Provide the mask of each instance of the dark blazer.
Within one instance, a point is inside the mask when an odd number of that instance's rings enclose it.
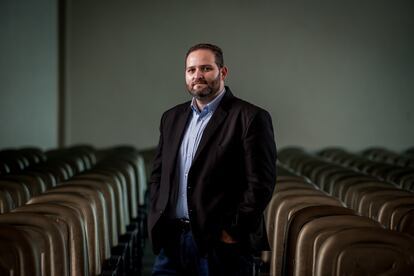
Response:
[[[220,239],[223,228],[244,247],[253,250],[267,250],[269,247],[263,219],[263,212],[271,198],[276,180],[276,149],[272,124],[270,115],[264,110],[233,96],[230,90],[227,86],[225,94],[205,129],[201,140],[194,157],[188,176],[187,200],[191,225],[194,238],[201,252],[207,252],[209,245]],[[163,226],[169,213],[168,206],[174,206],[175,203],[170,195],[172,190],[179,183],[176,171],[177,166],[176,162],[186,125],[191,113],[190,102],[185,102],[165,112],[162,117],[160,127],[160,137],[156,155],[153,164],[153,169],[150,181],[150,207],[148,221],[149,235],[156,255],[163,246],[163,241],[168,240],[169,229]]]

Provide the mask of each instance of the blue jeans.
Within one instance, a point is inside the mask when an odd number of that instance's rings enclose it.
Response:
[[[152,275],[164,275],[201,276],[251,276],[254,274],[253,270],[253,256],[247,253],[243,253],[238,244],[226,244],[218,241],[205,257],[200,255],[190,230],[186,232],[182,232],[177,241],[171,248],[163,248],[156,258],[153,268]]]

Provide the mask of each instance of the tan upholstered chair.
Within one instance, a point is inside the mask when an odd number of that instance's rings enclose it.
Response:
[[[393,231],[377,228],[368,227],[366,228],[355,228],[338,231],[329,235],[318,250],[315,273],[317,275],[328,275],[330,276],[343,275],[411,275],[414,270],[414,238]]]
[[[41,269],[41,260],[42,258],[40,245],[32,240],[39,237],[32,231],[26,231],[16,226],[0,224],[0,275],[9,275],[32,276],[42,276],[46,274]]]
[[[70,276],[89,276],[88,265],[88,256],[86,240],[85,225],[81,215],[78,210],[68,206],[64,206],[54,203],[37,203],[35,204],[31,204],[25,205],[13,210],[13,212],[36,213],[49,217],[55,220],[64,222],[67,228],[68,234],[68,246],[70,261]]]
[[[324,205],[341,206],[342,204],[336,199],[326,195],[321,192],[317,191],[304,190],[300,192],[296,190],[291,190],[278,193],[275,194],[272,199],[273,203],[271,208],[274,208],[274,223],[273,230],[270,224],[267,232],[273,234],[273,238],[271,240],[272,253],[271,266],[270,268],[271,274],[276,276],[281,275],[281,271],[283,260],[283,248],[285,241],[288,222],[295,212],[306,207],[316,205]],[[269,221],[266,223],[269,224],[273,222]]]
[[[18,212],[8,213],[0,215],[0,224],[4,224],[13,225],[19,228],[19,229],[32,232],[32,234],[37,235],[37,238],[30,241],[36,243],[40,246],[42,255],[41,268],[42,274],[49,275],[57,275],[68,276],[69,270],[68,264],[69,260],[67,243],[68,239],[66,229],[64,223],[46,217],[38,214]]]
[[[294,270],[294,266],[296,262],[295,257],[299,233],[306,224],[315,219],[323,217],[335,216],[348,215],[355,215],[354,211],[345,207],[324,205],[316,205],[314,206],[309,206],[299,210],[292,216],[289,222],[286,241],[284,245],[284,258],[282,270],[282,275],[293,275]]]
[[[321,241],[331,234],[342,229],[351,229],[357,227],[371,227],[380,228],[379,223],[365,217],[350,215],[341,215],[337,216],[329,216],[317,218],[314,219],[305,224],[301,229],[297,238],[297,244],[295,250],[295,259],[293,275],[297,276],[318,275],[313,273],[316,268],[316,259],[319,251],[318,250]]]
[[[96,207],[92,201],[76,193],[69,192],[65,193],[57,193],[59,192],[51,193],[52,192],[40,195],[29,200],[28,204],[39,203],[52,203],[72,208],[77,210],[81,216],[82,220],[84,221],[86,236],[88,255],[89,273],[93,275],[98,275],[101,271],[101,257],[99,243],[100,237],[98,229],[97,215]]]

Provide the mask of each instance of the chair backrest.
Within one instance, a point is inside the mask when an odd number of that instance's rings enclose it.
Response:
[[[116,217],[117,221],[116,223],[117,227],[118,236],[125,234],[126,230],[126,222],[125,217],[129,214],[127,213],[128,207],[127,202],[123,198],[123,193],[121,184],[114,178],[103,174],[91,172],[85,172],[74,177],[71,181],[77,180],[77,179],[89,181],[98,181],[99,183],[108,184],[112,189],[114,193],[115,206],[115,210],[117,213]]]
[[[354,185],[355,183],[364,182],[372,180],[372,177],[368,176],[363,176],[360,175],[356,176],[351,176],[340,179],[338,181],[334,182],[331,183],[332,187],[329,189],[333,192],[329,193],[336,197],[341,198],[342,198],[342,191],[345,187]]]
[[[20,174],[15,174],[13,175],[8,175],[3,177],[3,179],[10,181],[12,181],[18,183],[18,184],[26,186],[30,193],[30,197],[40,194],[46,190],[46,184],[39,178],[35,176]]]
[[[41,266],[41,250],[36,242],[32,242],[35,235],[30,235],[34,232],[27,232],[15,226],[0,224],[0,275],[9,275],[32,276],[44,276]]]
[[[69,270],[68,263],[69,258],[68,254],[67,245],[68,238],[65,231],[65,225],[60,221],[56,221],[38,214],[18,212],[19,213],[8,213],[0,215],[0,224],[9,224],[24,228],[31,228],[38,233],[45,241],[45,272],[49,271],[50,275],[68,275]]]
[[[124,221],[125,225],[129,225],[131,216],[130,207],[129,209],[130,206],[128,202],[128,193],[126,181],[123,175],[118,172],[115,170],[109,170],[101,168],[96,168],[96,167],[91,170],[88,174],[91,173],[97,175],[101,175],[109,177],[118,183],[118,184],[121,188],[122,192],[122,201],[124,204]]]
[[[398,207],[407,206],[414,206],[414,197],[411,193],[410,195],[400,196],[396,198],[393,198],[384,203],[379,210],[378,215],[378,221],[384,225],[388,228],[391,228],[391,218],[393,214]]]
[[[10,193],[7,189],[2,188],[0,184],[0,214],[5,213],[11,210],[11,209],[15,208],[15,204],[12,197]]]
[[[338,206],[322,205],[316,205],[312,206],[306,207],[297,211],[291,218],[288,225],[286,241],[284,247],[284,259],[282,269],[282,275],[293,275],[294,266],[295,262],[295,251],[297,246],[297,242],[298,236],[304,225],[309,222],[317,218],[330,216],[351,215],[355,215],[354,211],[348,208]]]
[[[295,259],[293,275],[298,276],[311,275],[315,275],[314,272],[316,261],[318,242],[322,238],[321,235],[334,232],[343,229],[359,227],[373,227],[378,228],[380,227],[379,223],[365,217],[350,215],[341,215],[337,216],[329,216],[317,218],[310,221],[303,226],[297,238],[297,245],[295,249]]]
[[[389,229],[398,231],[400,225],[402,220],[406,215],[408,213],[413,210],[414,210],[414,205],[410,204],[406,205],[402,204],[404,205],[397,206],[394,210],[391,216],[390,220],[391,220]],[[414,232],[403,232],[409,234],[412,236],[414,236]]]
[[[138,215],[137,192],[135,183],[132,182],[133,170],[128,164],[123,163],[119,164],[115,163],[113,164],[103,164],[97,167],[97,169],[106,171],[115,174],[119,180],[123,183],[123,187],[125,187],[126,191],[126,195],[129,211],[130,219],[137,218]]]
[[[73,179],[68,181],[63,182],[60,186],[66,185],[69,186],[73,185],[89,187],[97,190],[101,192],[104,197],[104,204],[105,202],[108,218],[108,224],[109,240],[111,247],[118,245],[118,228],[117,223],[118,219],[117,217],[120,212],[119,207],[115,203],[115,195],[113,187],[107,182],[102,182],[94,180],[78,179]]]
[[[85,228],[84,222],[79,211],[73,208],[53,203],[36,203],[22,206],[13,210],[13,212],[36,213],[58,220],[65,222],[67,227],[69,236],[68,243],[68,247],[70,259],[70,276],[85,276],[89,275],[88,266],[88,257]]]
[[[278,174],[277,179],[277,183],[286,181],[291,182],[289,181],[298,182],[302,182],[307,180],[303,177],[294,175],[285,175],[279,176]]]
[[[345,181],[348,179],[362,178],[360,174],[354,171],[349,170],[349,171],[344,172],[330,175],[326,177],[324,189],[330,194],[336,196],[338,196],[338,188],[336,187],[340,181]],[[373,177],[365,176],[364,175],[365,179],[369,180],[370,179],[375,180]]]
[[[409,235],[414,236],[414,210],[410,210],[401,218],[398,225],[396,229],[401,232],[411,234]]]
[[[271,275],[281,275],[284,249],[283,247],[285,243],[286,238],[287,226],[290,219],[294,214],[294,213],[303,208],[316,205],[323,205],[342,206],[342,204],[336,199],[321,193],[321,194],[313,193],[315,194],[300,194],[309,191],[305,190],[300,193],[287,193],[290,191],[286,191],[285,194],[279,193],[279,197],[275,196],[273,197],[278,198],[278,204],[275,205],[275,214],[273,238],[273,242],[271,245],[272,249],[271,270]]]
[[[359,189],[367,187],[376,187],[379,189],[383,188],[395,187],[395,186],[389,183],[380,181],[361,181],[354,183],[351,185],[345,185],[340,188],[340,192],[339,197],[347,206],[351,205],[352,198],[355,192]]]
[[[273,195],[265,211],[265,219],[269,243],[272,245],[274,236],[275,228],[274,230],[276,215],[277,207],[280,203],[280,198],[284,197],[285,196],[294,195],[315,194],[319,195],[323,194],[322,192],[318,190],[308,189],[302,189],[296,188],[298,189],[292,189],[278,192],[278,193],[273,194]]]
[[[311,183],[303,181],[285,181],[281,182],[277,182],[275,186],[275,188],[273,192],[274,194],[282,191],[294,189],[304,189],[315,190],[319,190],[319,187]]]
[[[24,185],[22,185],[19,183],[15,181],[3,180],[0,179],[0,189],[4,190],[6,189],[10,194],[12,198],[14,204],[14,208],[22,205],[26,203],[30,198],[31,197],[29,189]]]
[[[397,275],[411,275],[414,270],[414,239],[407,235],[403,235],[397,232],[379,228],[366,227],[362,228],[345,229],[331,234],[323,243],[317,254],[316,267],[316,275]]]
[[[69,192],[63,193],[53,192],[49,192],[32,198],[27,204],[40,203],[53,203],[73,208],[79,211],[84,222],[86,231],[86,237],[88,253],[89,274],[96,275],[101,273],[101,258],[99,242],[100,238],[96,212],[96,207],[92,201],[76,193]]]
[[[100,251],[101,264],[106,259],[110,258],[110,239],[108,217],[108,208],[107,204],[101,191],[93,187],[81,185],[74,183],[69,184],[61,184],[46,192],[49,193],[61,193],[65,194],[66,192],[77,194],[92,202],[96,209],[97,227],[100,239],[98,239]]]
[[[318,171],[314,172],[314,176],[310,179],[314,179],[314,182],[322,189],[326,191],[328,186],[329,178],[333,175],[346,173],[348,170],[344,168],[340,167],[341,168],[335,167],[331,167],[327,166],[322,169]]]
[[[380,207],[384,201],[382,198],[388,198],[396,196],[400,196],[408,193],[408,192],[395,188],[391,187],[378,189],[377,187],[366,188],[366,190],[361,192],[357,199],[356,198],[354,204],[354,209],[358,211],[362,215],[374,218],[370,213],[370,207],[373,203],[377,202],[376,206]],[[371,208],[372,212],[376,214],[378,211]]]
[[[412,192],[414,191],[414,174],[412,175],[408,175],[403,177],[400,182],[401,188]]]

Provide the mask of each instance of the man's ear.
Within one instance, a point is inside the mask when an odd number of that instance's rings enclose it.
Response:
[[[225,66],[223,66],[220,70],[220,74],[222,81],[223,79],[224,81],[227,76],[228,72],[228,68]]]

